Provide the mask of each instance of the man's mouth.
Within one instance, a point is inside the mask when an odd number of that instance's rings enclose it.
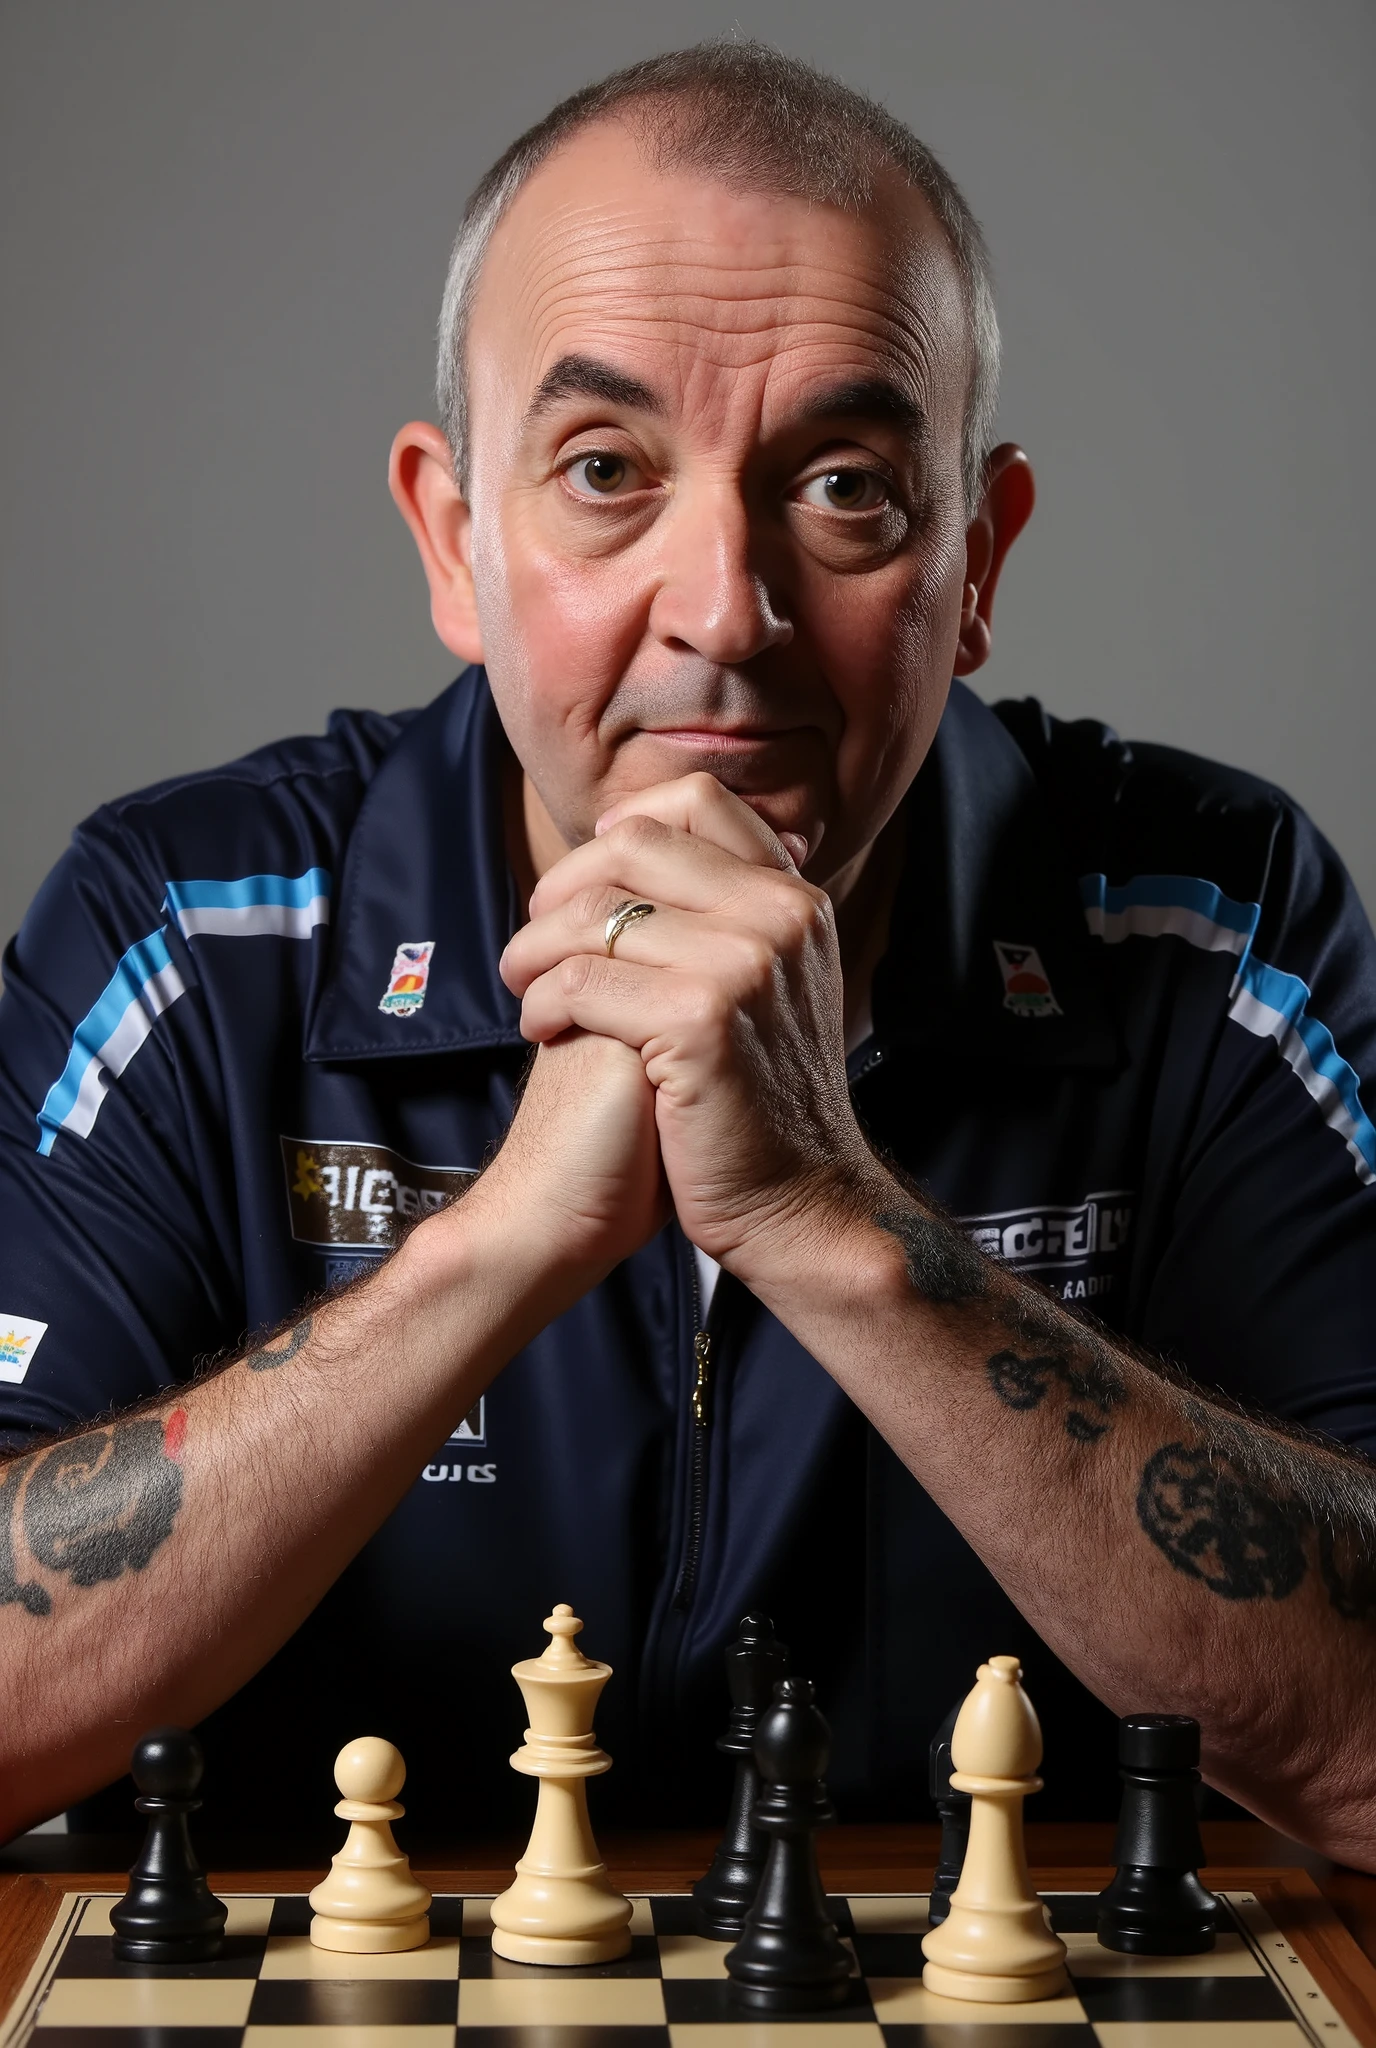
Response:
[[[769,727],[735,726],[727,728],[700,726],[641,728],[645,736],[682,746],[708,752],[747,751],[799,737],[805,729],[801,727]]]

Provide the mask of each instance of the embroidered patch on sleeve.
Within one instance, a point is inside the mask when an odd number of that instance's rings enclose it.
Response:
[[[384,1013],[404,1017],[419,1011],[424,1002],[435,941],[417,941],[400,943],[396,949],[386,990],[377,1007]]]
[[[33,1357],[49,1326],[46,1322],[0,1313],[0,1381],[17,1385],[23,1382]]]
[[[994,940],[994,947],[1004,982],[1003,1006],[1015,1015],[1047,1017],[1063,1014],[1054,996],[1049,980],[1036,947]]]

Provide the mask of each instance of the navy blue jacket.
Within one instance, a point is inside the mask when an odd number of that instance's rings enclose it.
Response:
[[[482,672],[472,669],[419,714],[338,713],[324,738],[298,738],[106,806],[81,827],[7,954],[0,1031],[0,1426],[12,1445],[153,1394],[389,1248],[404,1223],[459,1188],[504,1132],[527,1051],[496,963],[520,913],[502,848],[499,723]],[[990,710],[959,684],[910,796],[907,863],[873,997],[873,1036],[850,1060],[854,1106],[876,1142],[996,1253],[1231,1395],[1372,1448],[1376,1433],[1376,944],[1339,860],[1291,801],[1254,778],[1015,703]],[[987,1654],[1021,1653],[1048,1738],[1043,1817],[1111,1810],[1112,1719],[1040,1643],[951,1525],[816,1363],[735,1281],[723,1278],[710,1309],[715,1371],[706,1426],[691,1415],[697,1290],[690,1247],[671,1226],[513,1359],[290,1644],[205,1726],[216,1801],[260,1799],[269,1754],[275,1817],[328,1813],[330,1758],[349,1735],[386,1732],[409,1757],[411,1808],[451,1828],[523,1817],[530,1789],[504,1767],[523,1720],[509,1665],[539,1649],[550,1604],[568,1599],[586,1619],[586,1646],[615,1666],[598,1729],[617,1766],[595,1794],[599,1817],[642,1822],[713,1817],[721,1805],[722,1648],[743,1611],[763,1605],[818,1686],[835,1731],[834,1790],[844,1817],[921,1814],[927,1738]],[[1043,1516],[1031,1467],[1007,1514]],[[455,1756],[487,1762],[452,1781]]]

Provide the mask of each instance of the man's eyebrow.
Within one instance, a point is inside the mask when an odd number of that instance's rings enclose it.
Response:
[[[927,417],[921,405],[898,384],[885,377],[873,377],[848,381],[826,389],[809,399],[801,411],[803,421],[837,418],[863,419],[896,426],[912,441],[924,438],[927,428]]]
[[[560,357],[545,374],[526,408],[523,424],[527,428],[560,400],[570,395],[599,399],[609,404],[652,414],[662,414],[665,406],[658,394],[640,380],[592,357],[576,354]]]

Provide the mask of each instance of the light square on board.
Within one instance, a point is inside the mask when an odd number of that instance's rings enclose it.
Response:
[[[264,1979],[457,1979],[459,1972],[460,1939],[456,1936],[433,1937],[421,1948],[385,1954],[359,1954],[324,1949],[312,1943],[308,1936],[270,1936],[259,1975]]]
[[[665,2024],[662,1984],[657,1977],[583,1978],[572,1980],[562,1975],[558,1978],[461,1978],[459,1985],[459,2026],[610,2027]]]
[[[1308,2037],[1298,2024],[1290,2019],[1249,2024],[1222,2022],[1179,2023],[1163,2026],[1138,2021],[1098,2023],[1094,2031],[1101,2048],[1308,2048]]]
[[[978,2006],[969,2001],[948,1999],[927,1990],[920,1981],[906,1977],[868,1979],[868,1992],[877,2018],[882,2026],[901,2024],[968,2026],[974,2022],[1039,2027],[1087,2023],[1087,2014],[1079,1999],[1072,1994],[1034,2001]]]
[[[927,1895],[899,1895],[873,1896],[849,1895],[848,1902],[856,1935],[871,1933],[907,1933],[926,1934],[930,1925],[928,1914],[929,1900]]]
[[[672,2023],[669,2028],[670,2048],[884,2048],[884,2037],[876,2022],[865,2020],[845,2020],[818,2025],[806,2014],[791,2019],[762,2017],[717,2023]]]
[[[718,1978],[726,1976],[725,1959],[731,1945],[727,1942],[692,1935],[662,1934],[657,1939],[661,1975],[666,1978]]]
[[[142,1976],[125,1978],[57,1978],[51,1986],[38,2019],[39,2038],[44,2029],[55,2027],[112,2028],[224,2027],[241,2026],[247,2021],[256,1986],[252,1979],[220,1980]]]

